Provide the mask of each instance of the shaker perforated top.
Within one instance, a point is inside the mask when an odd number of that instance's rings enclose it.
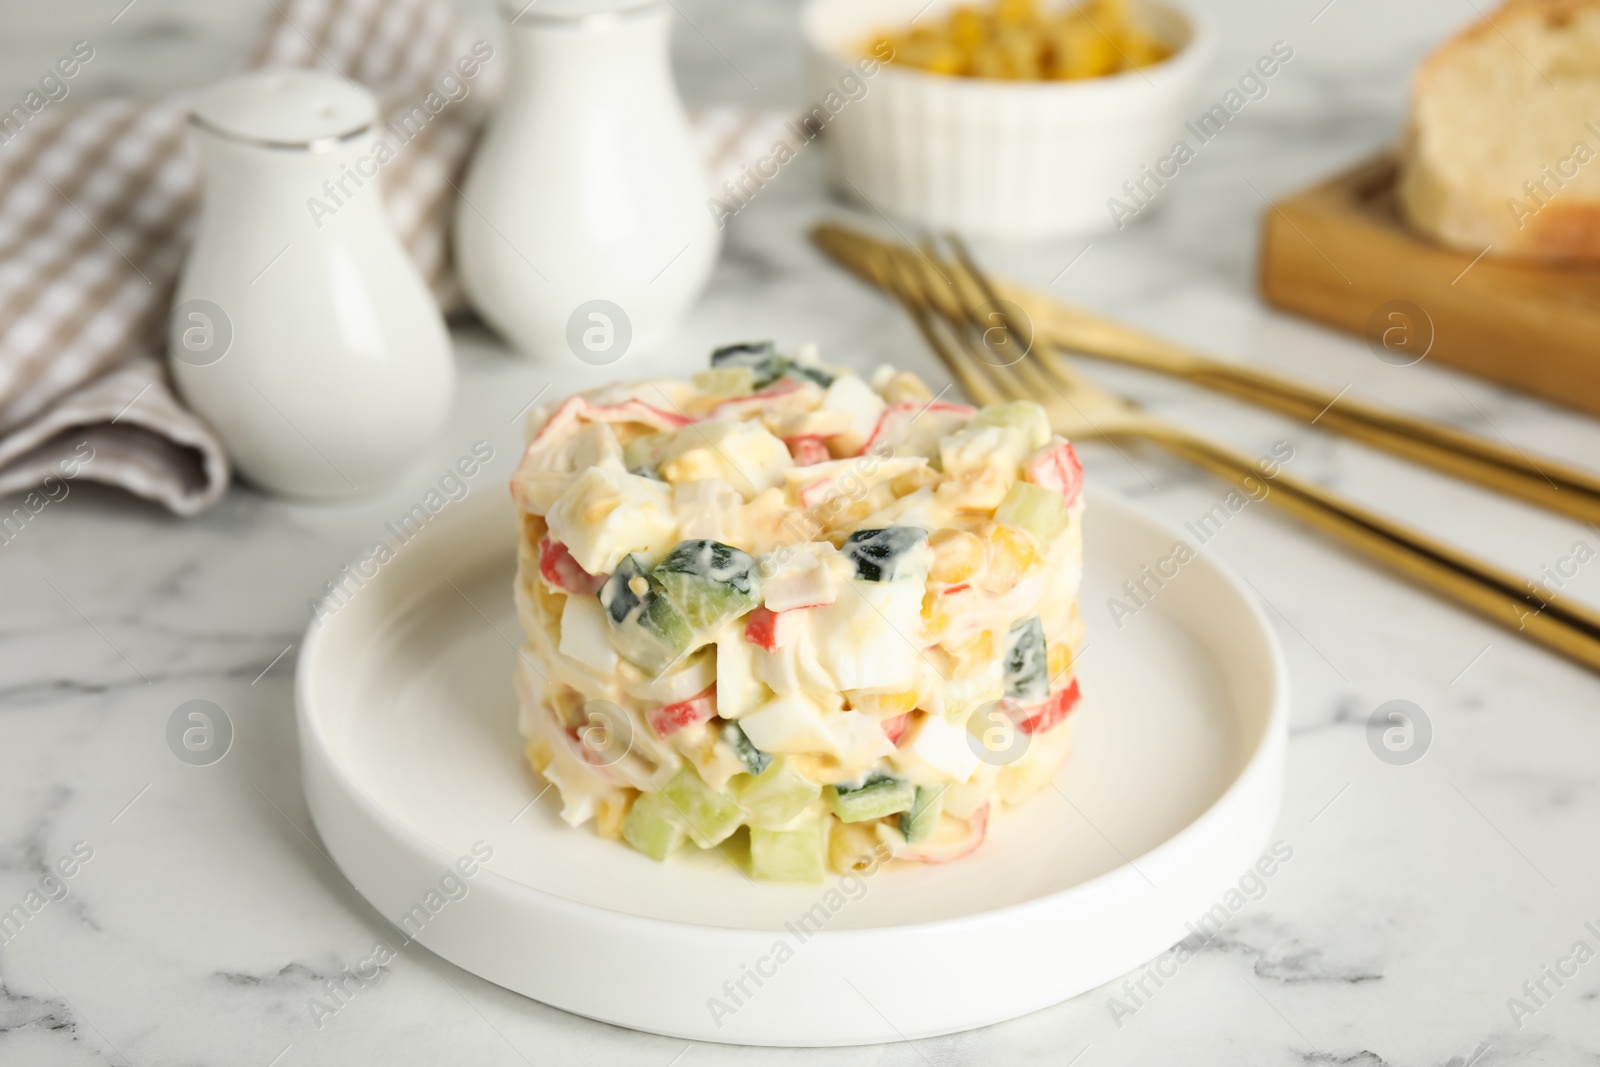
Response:
[[[313,149],[362,131],[377,119],[377,101],[371,92],[333,74],[306,70],[276,70],[247,73],[218,82],[198,96],[191,115],[199,126],[230,138],[276,147]]]

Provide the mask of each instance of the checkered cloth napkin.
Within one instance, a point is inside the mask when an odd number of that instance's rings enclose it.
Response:
[[[117,485],[186,516],[215,503],[228,486],[230,465],[216,434],[177,398],[165,373],[166,311],[193,231],[201,184],[198,145],[188,126],[186,99],[151,101],[113,100],[75,107],[51,104],[0,131],[0,399],[0,495],[45,486],[51,478],[81,477]],[[386,114],[416,104],[476,41],[442,0],[292,0],[278,4],[247,68],[329,68],[374,90]],[[403,243],[447,314],[464,308],[448,253],[452,188],[509,61],[498,48],[462,101],[441,111],[381,173],[386,206]],[[706,153],[715,185],[739,175],[741,164],[768,154],[779,139],[796,146],[783,115],[717,108],[692,115],[696,135]]]

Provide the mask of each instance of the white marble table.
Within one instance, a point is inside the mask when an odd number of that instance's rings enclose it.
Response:
[[[579,384],[506,356],[483,332],[457,332],[463,388],[450,428],[403,483],[381,498],[328,509],[285,504],[239,488],[203,517],[185,522],[113,493],[77,485],[0,552],[0,908],[10,908],[81,840],[93,856],[0,952],[0,1064],[633,1064],[1270,1064],[1575,1064],[1600,1058],[1600,962],[1586,962],[1560,986],[1542,974],[1600,931],[1600,679],[1386,577],[1263,506],[1250,508],[1205,547],[1250,579],[1269,605],[1293,674],[1290,775],[1278,831],[1295,857],[1196,960],[1129,1014],[1111,1011],[1122,981],[1007,1025],[911,1045],[795,1052],[693,1045],[596,1024],[515,996],[414,949],[318,1029],[306,1006],[326,978],[363,957],[388,927],[315,848],[300,789],[290,689],[309,597],[477,438],[492,441],[498,459],[471,491],[494,492],[518,451],[517,413],[539,390]],[[1252,286],[1263,199],[1316,179],[1396,136],[1406,72],[1430,42],[1474,14],[1470,2],[1212,0],[1227,40],[1206,91],[1216,97],[1277,38],[1297,51],[1265,98],[1185,168],[1157,215],[1122,233],[1032,248],[980,246],[982,259],[1058,293],[1221,353],[1298,373],[1575,462],[1600,454],[1600,426],[1431,365],[1393,368],[1354,341],[1264,309]],[[685,372],[716,342],[749,337],[819,341],[830,357],[862,367],[888,357],[942,379],[904,321],[807,246],[805,227],[832,212],[816,157],[804,157],[737,219],[711,289],[655,367]],[[1600,533],[1498,500],[1318,433],[1166,381],[1105,374],[1160,411],[1260,455],[1287,439],[1295,470],[1531,575]],[[110,24],[124,0],[7,7],[0,17],[6,86],[75,37],[92,36],[101,52],[95,91],[182,85],[226,70],[266,6],[146,0]],[[778,105],[801,99],[792,3],[696,0],[677,32],[678,65],[688,98]],[[1159,454],[1088,449],[1089,475],[1179,524],[1219,499],[1221,485]],[[163,729],[174,707],[193,698],[217,702],[236,724],[233,751],[213,767],[185,766],[168,750]],[[1391,767],[1368,750],[1363,726],[1378,704],[1398,697],[1425,708],[1435,735],[1421,762]],[[1600,564],[1587,565],[1567,590],[1600,600]]]

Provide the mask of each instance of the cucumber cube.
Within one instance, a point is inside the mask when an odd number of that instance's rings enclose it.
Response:
[[[788,830],[771,830],[752,828],[750,832],[751,866],[754,878],[771,881],[817,883],[824,879],[826,844],[826,819],[819,817],[800,827]]]
[[[737,722],[730,721],[725,724],[721,734],[722,740],[732,748],[735,754],[751,775],[761,775],[772,762],[772,756],[756,747],[749,739]]]
[[[733,780],[732,791],[748,816],[747,822],[753,827],[779,828],[788,825],[819,797],[822,788],[797,772],[787,760],[778,760],[759,776],[740,775]]]
[[[757,563],[747,552],[717,541],[701,539],[680,541],[657,565],[652,574],[694,633],[703,635],[715,630],[725,621],[745,613],[760,603]]]
[[[1030,452],[1041,448],[1050,440],[1052,433],[1046,413],[1039,404],[1029,401],[1010,402],[983,407],[970,424],[975,427],[993,426],[1017,430],[1023,434]]]
[[[685,834],[670,806],[657,794],[646,793],[636,799],[623,823],[622,832],[624,840],[638,851],[659,862],[663,860],[683,842]]]
[[[1049,681],[1047,651],[1041,620],[1037,615],[1016,622],[1007,634],[1002,664],[1006,698],[1025,704],[1041,701],[1049,697]]]
[[[655,678],[689,649],[691,629],[679,610],[665,594],[664,587],[647,573],[636,557],[631,554],[625,557],[598,592],[617,652]]]
[[[727,366],[700,371],[693,375],[693,384],[703,392],[714,396],[729,397],[740,397],[750,395],[755,389],[755,375],[749,367]]]
[[[665,456],[666,447],[673,439],[673,433],[655,433],[641,436],[629,442],[623,449],[623,464],[630,473],[637,473],[660,480],[655,471]]]
[[[749,368],[753,374],[753,387],[759,389],[783,377],[790,367],[790,359],[777,353],[774,341],[736,343],[715,349],[711,354],[711,368],[716,369]]]
[[[859,530],[849,535],[842,550],[855,566],[856,577],[863,580],[881,582],[906,577],[920,577],[919,570],[925,571],[927,554],[916,549],[925,547],[929,532],[921,528],[909,526],[892,526],[879,529]]]
[[[648,573],[635,555],[629,554],[624,557],[597,594],[612,624],[621,625],[642,607],[649,592]],[[645,593],[636,590],[634,581],[637,577],[645,580]]]
[[[1047,544],[1065,530],[1069,521],[1068,509],[1063,495],[1027,482],[1018,481],[1012,485],[994,513],[996,521],[1026,529],[1041,545]]]
[[[900,815],[899,828],[908,843],[920,843],[932,838],[939,825],[945,787],[934,789],[918,786],[912,807]]]
[[[824,795],[829,808],[842,822],[851,823],[881,818],[911,809],[915,800],[915,787],[908,781],[885,776],[877,776],[868,779],[863,785],[856,787],[834,785],[827,787]]]
[[[701,848],[713,847],[733,834],[744,821],[744,811],[732,797],[707,785],[700,778],[692,766],[686,765],[660,792],[676,821],[687,830],[689,837]]]
[[[793,379],[810,381],[825,389],[834,383],[835,377],[819,366],[807,364],[796,360],[790,362],[785,374]]]

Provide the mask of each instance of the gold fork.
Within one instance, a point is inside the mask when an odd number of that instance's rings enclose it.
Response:
[[[1517,450],[1456,429],[1245,365],[1216,359],[1012,283],[993,281],[985,284],[990,300],[1006,300],[1020,309],[1034,337],[1057,348],[1185,380],[1280,413],[1568,517],[1591,523],[1600,522],[1600,477],[1543,455],[1536,460]],[[817,243],[842,264],[870,277],[870,262],[896,246],[849,227],[824,222],[812,232]],[[929,251],[930,265],[944,276],[955,266]]]
[[[948,269],[941,274],[932,258],[914,250],[886,248],[869,267],[876,282],[902,304],[925,339],[980,405],[1015,399],[1035,400],[1044,407],[1056,431],[1069,438],[1152,441],[1238,485],[1256,499],[1266,486],[1266,499],[1335,538],[1494,623],[1516,631],[1592,669],[1600,670],[1600,614],[1534,587],[1515,576],[1311,483],[1263,466],[1247,456],[1152,415],[1084,378],[1065,359],[1040,347],[1028,348],[1023,334],[998,303],[991,287],[965,254],[941,261]]]

